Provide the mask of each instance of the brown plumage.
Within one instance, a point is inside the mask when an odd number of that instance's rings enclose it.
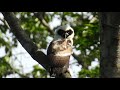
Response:
[[[62,40],[52,41],[49,46],[47,51],[47,55],[49,59],[50,63],[50,74],[51,76],[60,75],[62,73],[66,72],[69,66],[69,61],[72,50],[71,44],[70,46],[71,41],[66,39],[64,39]],[[68,55],[64,55],[67,53],[68,53]]]

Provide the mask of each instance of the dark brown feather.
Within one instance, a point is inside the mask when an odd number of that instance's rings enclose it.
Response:
[[[71,56],[63,56],[65,57],[61,56],[63,57],[57,56],[56,56],[53,54],[49,54],[48,57],[50,60],[51,66],[54,67],[64,67],[65,64],[69,61],[70,57]]]
[[[66,49],[61,47],[63,46],[61,45],[65,46],[63,45],[65,40],[61,41],[59,41],[55,43],[54,42],[54,41],[51,42],[49,46],[47,51],[47,55],[49,59],[50,63],[50,73],[51,75],[54,74],[58,75],[66,71],[67,71],[67,70],[69,66],[69,62],[70,56],[56,56],[56,53],[60,51],[63,51],[64,53],[68,52],[65,50],[69,49],[71,49],[69,51],[73,50],[72,49],[72,48],[67,46],[67,48]],[[59,47],[55,49],[53,48],[56,43],[57,45],[58,43]],[[67,44],[70,43],[68,40]]]

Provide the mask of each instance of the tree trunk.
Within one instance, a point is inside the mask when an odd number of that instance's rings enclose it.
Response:
[[[119,26],[120,22],[120,12],[101,12],[99,13],[100,27],[101,31],[100,33],[101,45],[100,49],[101,47],[100,58],[101,56],[100,63],[100,73],[101,73],[100,77],[103,78],[115,78],[120,77],[120,30]]]

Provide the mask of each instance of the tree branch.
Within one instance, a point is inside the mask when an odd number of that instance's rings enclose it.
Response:
[[[54,32],[53,31],[45,20],[44,17],[45,12],[36,12],[38,13],[34,13],[34,16],[38,18],[43,25],[47,28],[48,32],[50,32],[50,34],[54,35]]]
[[[38,46],[37,48],[36,44],[33,43],[31,39],[30,41],[30,38],[26,35],[25,31],[21,28],[19,21],[15,16],[14,13],[10,12],[2,12],[3,15],[5,19],[10,27],[11,30],[14,34],[18,40],[24,48],[31,56],[31,57],[44,67],[48,72],[49,70],[49,63],[48,59],[44,53],[38,50]],[[71,77],[69,71],[67,72],[62,74],[62,76],[58,78],[70,78]]]
[[[84,63],[81,57],[80,59],[80,56],[79,56],[74,53],[73,54],[72,56],[77,60],[77,62],[83,66],[84,66]]]
[[[14,34],[18,40],[25,49],[31,56],[33,59],[34,59],[40,64],[47,70],[48,70],[48,61],[46,60],[48,60],[46,56],[43,52],[39,51],[38,52],[38,47],[34,44],[26,34],[25,32],[20,26],[19,20],[17,19],[13,13],[9,12],[2,12],[2,14],[3,14],[5,19],[9,25],[11,30]]]

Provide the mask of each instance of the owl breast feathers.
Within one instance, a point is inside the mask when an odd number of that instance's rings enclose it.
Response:
[[[47,55],[51,64],[52,65],[50,65],[53,71],[52,72],[53,74],[54,72],[59,74],[66,71],[69,66],[69,62],[70,56],[72,53],[72,48],[71,41],[66,39],[61,40],[53,41],[52,41],[49,46],[48,48]]]

